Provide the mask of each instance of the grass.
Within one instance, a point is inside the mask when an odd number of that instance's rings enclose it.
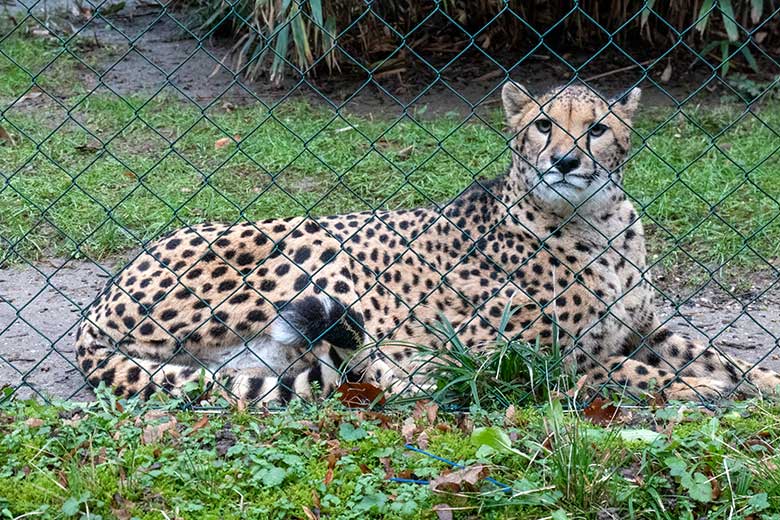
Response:
[[[475,177],[486,178],[502,173],[509,161],[500,113],[493,111],[486,122],[473,119],[464,124],[458,115],[392,119],[335,112],[300,101],[287,101],[270,110],[260,104],[236,107],[217,104],[203,110],[165,94],[151,99],[138,95],[120,97],[102,90],[87,96],[76,86],[60,99],[65,109],[43,96],[6,109],[0,123],[15,139],[0,145],[0,162],[5,183],[0,189],[0,234],[10,261],[65,255],[102,259],[122,252],[183,224],[211,220],[231,221],[307,214],[318,215],[378,208],[395,208],[428,205],[453,197]],[[684,268],[687,277],[708,277],[710,272],[740,273],[767,267],[778,259],[780,246],[772,237],[780,234],[780,180],[770,167],[777,159],[780,106],[767,106],[755,115],[727,107],[686,107],[683,113],[648,108],[636,122],[635,150],[626,168],[626,190],[643,210],[653,261]],[[54,43],[12,36],[0,43],[0,49],[31,70],[42,67],[60,52]],[[0,59],[0,99],[5,106],[25,92],[31,80],[8,60]],[[66,53],[43,70],[52,71],[52,84],[58,85],[75,70]]]
[[[46,406],[31,402],[7,402],[0,406],[0,519],[27,514],[42,518],[320,518],[437,518],[433,506],[455,508],[457,518],[727,518],[780,519],[778,456],[773,448],[780,440],[780,409],[754,403],[715,413],[683,408],[621,413],[610,426],[600,426],[575,413],[565,413],[555,400],[540,408],[518,408],[495,414],[475,411],[469,417],[447,414],[422,401],[411,409],[385,413],[348,410],[333,401],[305,410],[297,405],[280,414],[204,414],[178,410],[175,402],[153,404],[153,409],[135,401],[115,401],[104,395],[97,403]],[[481,479],[472,485],[452,473],[448,464],[404,447],[405,442],[420,445],[432,454],[484,472],[513,491],[503,492],[492,483]],[[390,478],[431,480],[431,485],[396,482]]]
[[[564,366],[565,355],[557,341],[557,333],[553,335],[553,344],[546,348],[538,340],[530,344],[505,330],[512,316],[518,309],[507,303],[502,314],[495,341],[480,348],[470,348],[462,342],[457,331],[445,316],[441,315],[433,330],[440,339],[444,349],[416,344],[408,344],[421,359],[428,378],[434,383],[429,396],[437,403],[465,409],[471,404],[484,409],[504,409],[511,405],[521,405],[544,401],[552,393],[563,393],[574,387],[575,374],[572,366]]]

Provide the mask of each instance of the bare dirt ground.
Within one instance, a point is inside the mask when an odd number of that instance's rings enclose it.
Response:
[[[74,366],[73,338],[81,309],[85,309],[102,288],[114,268],[113,264],[98,265],[90,262],[54,260],[28,267],[13,267],[0,270],[0,386],[19,387],[18,396],[38,395],[87,400],[92,398],[91,392],[83,387],[83,379]],[[692,290],[673,289],[680,280],[660,280],[657,285],[673,300],[680,303],[679,313],[674,313],[674,302],[658,295],[664,319],[669,319],[674,329],[694,338],[715,339],[714,344],[727,353],[780,371],[780,284],[760,280],[751,288],[733,297],[712,282],[692,296]]]

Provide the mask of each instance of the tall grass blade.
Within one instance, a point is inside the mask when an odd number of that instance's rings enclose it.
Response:
[[[695,26],[695,30],[702,33],[706,30],[708,23],[710,15],[713,9],[713,0],[704,0],[700,9],[697,17],[698,21]]]
[[[321,0],[310,0],[309,4],[312,16],[314,21],[320,29],[324,27],[323,14]]]
[[[724,24],[729,40],[733,42],[738,40],[739,36],[739,32],[735,21],[736,19],[731,1],[732,0],[719,0],[719,6]]]
[[[758,24],[761,19],[763,12],[763,8],[764,4],[763,0],[751,0],[751,5],[750,16],[752,24]]]

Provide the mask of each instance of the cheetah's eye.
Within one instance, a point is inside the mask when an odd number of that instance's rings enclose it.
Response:
[[[605,133],[605,132],[608,128],[607,126],[599,123],[592,126],[589,131],[590,135],[594,137],[598,137]]]
[[[535,125],[538,130],[543,133],[549,133],[551,129],[551,121],[547,119],[539,119],[535,121]]]

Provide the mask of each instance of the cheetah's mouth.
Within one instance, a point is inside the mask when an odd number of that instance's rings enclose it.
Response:
[[[590,184],[590,178],[587,174],[573,173],[561,174],[560,172],[554,171],[550,171],[543,176],[543,180],[548,186],[556,188],[569,188],[582,189],[587,188]]]

